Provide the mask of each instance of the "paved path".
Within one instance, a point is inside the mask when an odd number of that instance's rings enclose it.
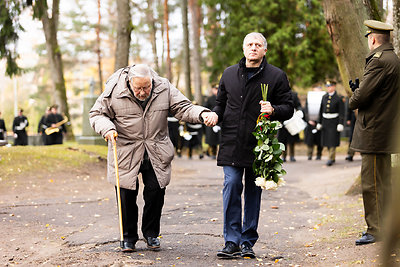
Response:
[[[375,259],[376,248],[372,246],[366,249],[355,247],[354,242],[359,230],[364,227],[362,205],[359,196],[344,196],[344,192],[348,189],[360,171],[361,160],[358,156],[353,163],[344,162],[344,156],[338,155],[337,164],[331,167],[326,167],[323,161],[307,161],[304,156],[297,156],[297,162],[285,164],[287,185],[275,191],[264,191],[259,224],[260,238],[254,248],[258,259],[219,260],[216,256],[216,252],[223,247],[224,242],[222,234],[222,196],[223,172],[212,159],[200,159],[176,158],[173,163],[173,178],[167,189],[161,224],[161,250],[157,252],[147,250],[144,241],[137,242],[137,252],[126,254],[121,253],[118,248],[119,241],[118,218],[113,187],[106,182],[103,176],[71,172],[59,187],[59,192],[48,190],[42,185],[42,193],[33,197],[25,196],[21,198],[3,196],[0,200],[0,228],[7,232],[0,245],[0,262],[6,265],[20,264],[25,265],[62,265],[143,266],[147,265],[170,266],[177,265],[200,266],[255,266],[277,264],[285,266],[331,266],[360,261],[371,263]],[[138,198],[140,213],[143,206],[142,194]],[[370,255],[370,259],[363,257],[366,253]]]

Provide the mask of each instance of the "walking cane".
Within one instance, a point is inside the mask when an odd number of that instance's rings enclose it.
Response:
[[[114,134],[112,141],[114,156],[115,173],[116,177],[117,196],[118,210],[119,219],[120,237],[120,247],[123,248],[124,246],[123,241],[124,243],[123,232],[122,216],[121,203],[120,185],[119,176],[118,165],[117,152],[116,143],[116,139],[115,139],[118,135],[119,134],[115,133]]]

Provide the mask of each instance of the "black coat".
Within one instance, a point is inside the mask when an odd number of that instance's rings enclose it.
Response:
[[[3,119],[0,119],[0,140],[5,140],[6,134],[6,130],[7,132],[6,128],[5,123]]]
[[[322,146],[327,147],[336,147],[340,145],[340,132],[337,131],[337,125],[340,124],[344,125],[344,117],[345,113],[344,106],[344,98],[335,92],[331,97],[328,93],[323,96],[320,110],[319,121],[322,126],[321,132],[322,140]],[[324,118],[323,113],[328,114],[334,114],[338,113],[338,116],[336,118],[328,119]]]
[[[224,72],[221,78],[216,103],[216,107],[212,110],[218,114],[218,120],[221,124],[222,131],[221,136],[221,142],[217,161],[217,165],[222,166],[251,167],[254,160],[254,155],[253,150],[257,144],[255,136],[252,133],[256,125],[257,118],[260,114],[261,107],[259,103],[262,99],[261,84],[268,84],[268,95],[267,100],[270,101],[274,109],[274,113],[270,120],[277,120],[281,121],[289,119],[293,114],[293,102],[291,96],[291,91],[286,74],[280,69],[267,63],[265,57],[260,66],[252,77],[248,80],[245,65],[245,58],[242,58],[238,64],[228,67]]]
[[[312,146],[316,145],[318,146],[322,146],[321,139],[321,131],[316,129],[316,124],[319,122],[315,121],[315,125],[312,125],[308,123],[310,121],[309,114],[308,101],[306,101],[306,104],[304,110],[304,118],[307,123],[307,125],[305,129],[304,130],[304,143],[308,146]]]
[[[14,118],[13,125],[13,131],[16,135],[17,133],[17,138],[15,138],[14,145],[28,145],[28,136],[26,130],[26,128],[29,124],[28,120],[26,116],[18,116]]]
[[[61,131],[55,132],[47,136],[46,141],[47,139],[46,144],[49,145],[58,144],[62,144],[63,142],[63,132],[66,132],[65,123],[58,128],[62,128],[59,130]],[[47,127],[51,127],[52,124],[55,124],[62,121],[63,119],[62,115],[57,113],[58,114],[50,113],[46,118],[45,123],[44,123]]]

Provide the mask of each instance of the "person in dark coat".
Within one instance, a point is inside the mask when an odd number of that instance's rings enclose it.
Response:
[[[308,160],[312,160],[315,145],[317,149],[316,154],[316,160],[321,160],[323,148],[321,140],[321,131],[316,129],[319,112],[320,107],[322,98],[320,100],[318,95],[319,93],[323,94],[322,87],[317,84],[313,86],[312,91],[308,94],[304,111],[305,121],[308,123],[304,131],[304,141],[307,146],[307,152]],[[312,110],[311,106],[311,102],[313,106],[314,105],[318,105],[318,109]],[[308,98],[311,97],[312,94],[314,98],[310,98],[310,104]],[[310,110],[315,113],[310,115]]]
[[[284,162],[286,162],[287,150],[289,150],[290,161],[295,163],[295,143],[300,141],[300,137],[299,139],[299,134],[291,135],[284,125],[283,127],[278,130],[278,141],[284,144],[286,148],[286,149],[282,154],[282,158]],[[292,91],[291,92],[292,98],[294,105],[295,109],[298,110],[302,111],[302,109],[300,101],[296,92]]]
[[[336,147],[340,145],[340,134],[344,129],[344,98],[336,93],[336,81],[330,80],[326,82],[327,93],[323,96],[321,104],[319,118],[319,122],[316,129],[321,130],[322,140],[322,146],[328,148],[329,155],[329,159],[326,164],[328,166],[332,166],[335,162],[336,151]]]
[[[28,136],[26,130],[26,128],[29,124],[27,117],[23,115],[23,109],[20,109],[19,112],[18,116],[14,118],[13,125],[14,139],[15,137],[14,144],[16,146],[20,145],[24,146],[28,145]]]
[[[368,20],[363,23],[369,28],[366,35],[370,52],[366,57],[364,73],[358,88],[354,84],[350,84],[354,92],[349,101],[349,106],[352,110],[359,109],[352,140],[351,148],[360,153],[362,157],[361,176],[361,183],[366,223],[368,227],[360,239],[356,240],[356,245],[361,245],[373,243],[382,236],[383,229],[382,220],[387,205],[386,201],[390,199],[391,185],[391,154],[399,153],[395,142],[399,135],[399,131],[396,124],[399,118],[400,61],[394,51],[393,46],[390,42],[390,32],[394,27],[389,24],[373,20]]]
[[[45,131],[47,127],[45,124],[47,117],[50,113],[50,107],[47,107],[45,113],[41,118],[38,124],[38,132],[41,136],[42,141],[43,145],[47,145],[47,136],[45,132]]]
[[[261,200],[261,188],[255,185],[255,176],[252,166],[255,157],[253,151],[258,142],[253,134],[257,119],[261,112],[269,114],[271,119],[283,121],[291,118],[294,110],[290,87],[286,74],[280,69],[267,63],[265,56],[267,49],[267,43],[265,37],[260,33],[253,32],[245,36],[243,43],[244,57],[235,65],[229,67],[224,71],[220,80],[216,106],[213,110],[215,117],[210,119],[213,125],[221,122],[221,142],[217,158],[217,166],[223,166],[224,174],[223,202],[224,222],[224,233],[225,247],[216,254],[220,258],[234,258],[239,255],[254,258],[255,254],[252,248],[258,239],[257,229]],[[263,101],[261,89],[261,85],[268,85],[268,92],[267,101]],[[244,200],[244,212],[242,210],[243,174],[245,179]]]
[[[63,135],[66,131],[65,123],[57,127],[56,126],[58,122],[59,123],[64,120],[63,116],[57,112],[58,108],[58,106],[57,105],[53,105],[50,109],[50,113],[47,117],[45,123],[46,128],[52,127],[56,127],[58,130],[57,130],[53,133],[47,135],[47,140],[46,145],[62,144],[63,142]]]
[[[7,132],[4,119],[1,118],[1,111],[0,113],[0,140],[6,140],[7,134]]]
[[[216,159],[217,152],[217,148],[220,143],[221,135],[220,126],[216,125],[212,127],[206,127],[205,130],[205,139],[206,145],[207,143],[209,147],[207,151],[208,152],[207,154],[214,159]],[[210,109],[211,111],[216,105],[216,98],[218,91],[218,86],[214,85],[211,90],[212,90],[212,96],[208,97],[204,105],[206,107]]]
[[[199,159],[203,159],[204,155],[203,154],[202,145],[203,129],[203,125],[201,124],[186,123],[186,129],[189,134],[190,134],[191,138],[185,142],[185,143],[188,148],[188,159],[192,159],[194,149],[198,151]],[[195,101],[194,104],[196,104]]]
[[[167,118],[168,122],[168,128],[169,136],[177,154],[179,156],[181,155],[182,141],[179,132],[179,128],[180,124],[178,119],[174,117],[171,113],[169,113]]]

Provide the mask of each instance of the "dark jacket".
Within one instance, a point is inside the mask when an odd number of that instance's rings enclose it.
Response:
[[[400,61],[394,52],[392,44],[384,44],[369,53],[366,58],[366,64],[363,77],[359,88],[355,90],[349,101],[349,107],[352,109],[358,109],[358,114],[352,140],[351,147],[356,151],[363,153],[398,153],[396,146],[392,143],[398,136],[396,129],[396,123],[398,122],[399,114],[400,67]]]
[[[345,112],[344,101],[346,100],[335,92],[331,97],[327,92],[322,98],[319,117],[319,122],[322,126],[321,133],[322,142],[322,146],[327,147],[336,147],[340,145],[340,132],[337,131],[337,125],[340,124],[344,126],[344,120]],[[337,118],[325,118],[324,114],[332,115],[333,114],[337,114]]]
[[[256,145],[256,138],[252,133],[256,125],[257,118],[260,114],[261,107],[259,103],[262,99],[261,84],[268,84],[268,95],[267,100],[270,101],[274,109],[274,113],[270,120],[277,120],[281,121],[290,119],[293,114],[293,102],[291,96],[291,91],[286,74],[280,69],[267,63],[265,57],[260,66],[252,77],[248,80],[245,65],[245,58],[242,58],[238,64],[228,67],[224,72],[221,78],[216,103],[216,107],[212,110],[218,114],[218,122],[221,123],[222,133],[220,148],[217,161],[217,165],[222,166],[251,167],[254,160],[253,150]]]
[[[0,119],[0,140],[5,140],[6,134],[6,130],[7,132],[6,128],[5,123],[3,119]]]
[[[221,139],[221,132],[220,130],[216,131],[219,126],[219,125],[216,127],[205,127],[205,136],[206,134],[205,141],[206,143],[211,146],[215,146],[219,144]],[[204,104],[205,107],[210,109],[211,111],[216,105],[216,97],[215,95],[211,95],[211,96],[207,98],[207,100]]]

